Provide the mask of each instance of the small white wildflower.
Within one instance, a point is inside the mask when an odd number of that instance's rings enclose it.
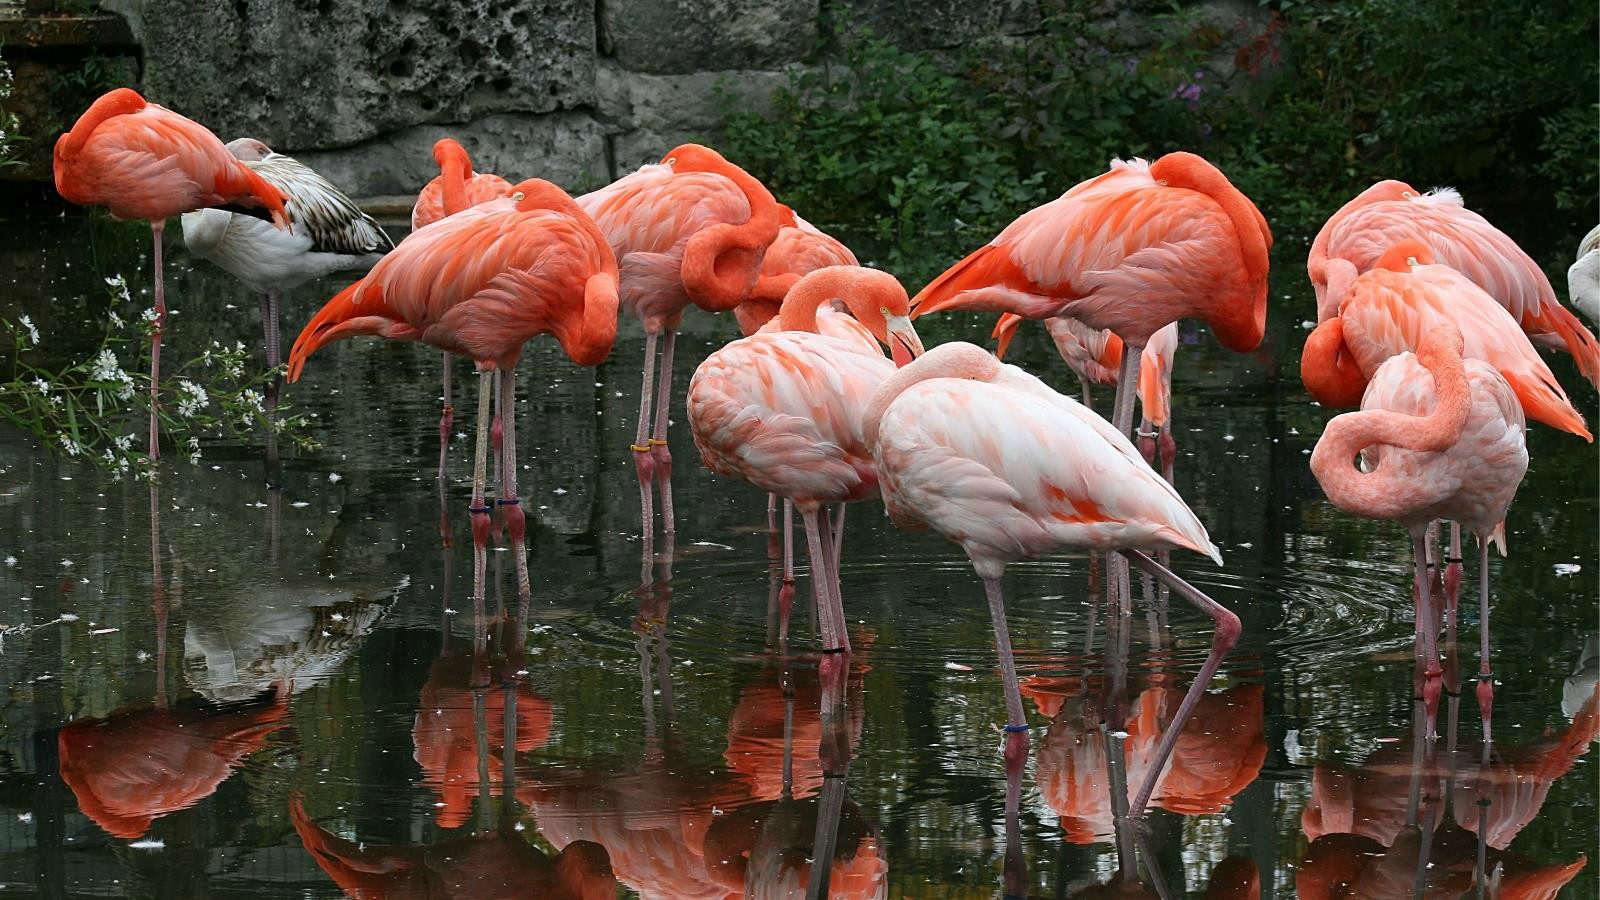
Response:
[[[118,313],[113,310],[108,313],[108,321],[114,329],[120,330],[125,327],[125,323]]]
[[[66,433],[59,434],[59,440],[63,448],[68,455],[74,457],[78,456],[83,448]]]
[[[7,555],[4,559],[4,565],[7,567],[14,567],[18,561],[16,557],[12,555]]]
[[[118,358],[113,351],[108,348],[103,348],[91,365],[90,376],[92,380],[102,382],[116,382],[121,371]]]
[[[178,387],[179,391],[179,415],[186,418],[191,417],[207,406],[209,402],[209,398],[204,388],[200,385],[186,379],[180,379]]]
[[[121,435],[113,438],[112,442],[118,450],[126,451],[130,448],[134,439],[133,435]]]
[[[40,343],[40,335],[29,316],[24,315],[19,318],[19,323],[26,329],[29,334],[31,344],[36,345]]]
[[[50,384],[42,378],[38,378],[36,377],[33,382],[34,386],[38,389],[41,395],[49,395]]]
[[[143,323],[154,323],[157,317],[156,311],[152,306],[151,308],[147,308],[141,313],[140,318]]]
[[[336,472],[330,472],[327,477],[328,482],[335,484],[342,480],[343,476]]]
[[[191,451],[199,451],[199,438],[192,436],[186,439],[186,447]]]

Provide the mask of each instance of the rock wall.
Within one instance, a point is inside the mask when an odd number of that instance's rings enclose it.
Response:
[[[484,168],[512,176],[540,175],[578,190],[603,183],[688,139],[710,139],[731,103],[757,109],[815,49],[831,25],[860,21],[917,46],[949,44],[973,34],[1026,29],[1038,19],[1036,0],[959,3],[937,0],[931,10],[909,0],[627,0],[134,0],[104,0],[103,7],[124,16],[143,51],[141,85],[148,97],[207,124],[224,138],[252,135],[321,169],[357,197],[408,195],[434,173],[429,147],[446,133],[461,139]]]

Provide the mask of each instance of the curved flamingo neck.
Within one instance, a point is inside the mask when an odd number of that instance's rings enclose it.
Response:
[[[747,299],[758,279],[763,253],[776,236],[780,226],[779,205],[768,189],[757,179],[708,148],[690,144],[671,151],[663,161],[669,161],[674,173],[704,172],[721,176],[733,183],[745,197],[750,213],[747,220],[740,224],[724,223],[708,226],[691,237],[686,246],[680,268],[680,276],[689,295],[701,305],[716,312],[730,309]]]
[[[72,127],[57,143],[56,156],[72,156],[80,152],[94,131],[106,121],[117,116],[137,113],[149,105],[137,92],[129,88],[117,88],[97,98]]]
[[[575,319],[563,319],[559,324],[558,339],[573,362],[579,365],[596,365],[605,359],[614,344],[618,323],[618,270],[612,250],[595,221],[560,187],[542,179],[528,179],[516,185],[511,191],[519,212],[550,211],[566,216],[587,235],[595,252],[601,255],[599,270],[585,281],[582,313]]]
[[[470,158],[462,146],[454,140],[446,138],[436,142],[434,149],[434,157],[441,171],[442,202],[446,216],[453,215],[467,208],[466,191],[466,182],[473,174]]]
[[[1300,367],[1302,381],[1307,390],[1319,404],[1332,409],[1354,408],[1360,405],[1368,380],[1361,371],[1353,355],[1343,340],[1341,319],[1336,315],[1317,327],[1307,339],[1302,351]]]
[[[951,342],[935,347],[896,371],[881,383],[866,406],[863,419],[865,441],[868,447],[876,446],[883,414],[898,396],[918,382],[939,378],[956,378],[987,382],[997,381],[1005,366],[992,354],[975,345],[961,342]]]
[[[817,332],[817,311],[823,305],[835,299],[841,299],[859,321],[868,319],[861,307],[862,300],[858,286],[845,267],[828,267],[809,274],[793,283],[783,298],[778,314],[779,328],[784,331]]]
[[[1352,463],[1357,453],[1375,444],[1422,452],[1442,452],[1459,442],[1470,409],[1471,397],[1461,357],[1462,336],[1453,326],[1445,325],[1429,333],[1416,354],[1417,361],[1432,375],[1435,399],[1434,411],[1426,416],[1412,416],[1384,409],[1365,409],[1331,419],[1313,451],[1310,466],[1329,497],[1338,507],[1366,517],[1405,520],[1438,499],[1427,494],[1428,485],[1416,479],[1401,483],[1387,471],[1386,457],[1380,456],[1378,466],[1372,472],[1361,472]]]

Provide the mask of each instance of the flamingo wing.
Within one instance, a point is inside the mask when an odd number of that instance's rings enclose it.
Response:
[[[394,248],[394,243],[373,218],[366,214],[345,194],[320,174],[289,156],[272,152],[259,161],[244,163],[285,196],[287,210],[296,232],[308,235],[312,241],[311,251],[318,252],[357,255],[384,253]]]

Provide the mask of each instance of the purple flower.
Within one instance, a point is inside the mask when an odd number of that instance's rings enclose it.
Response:
[[[1137,71],[1139,61],[1137,57],[1127,57],[1124,61],[1124,66],[1127,73],[1131,74]]]

